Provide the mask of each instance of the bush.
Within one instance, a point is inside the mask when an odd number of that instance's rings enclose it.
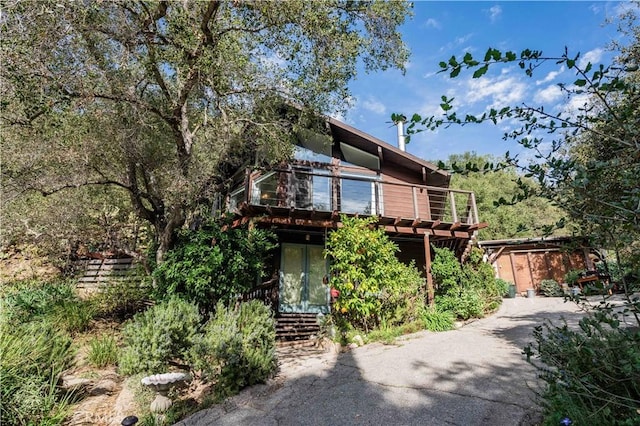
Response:
[[[504,296],[508,295],[510,286],[514,284],[510,282],[503,279],[497,278],[496,277],[495,281],[497,289],[500,295],[504,297]]]
[[[613,311],[596,310],[581,320],[579,329],[573,330],[566,325],[556,326],[549,323],[536,327],[534,333],[536,345],[524,349],[530,361],[533,355],[545,364],[538,367],[542,380],[548,384],[542,393],[544,411],[546,415],[545,424],[558,425],[563,418],[568,417],[577,425],[587,424],[600,425],[636,425],[640,423],[637,410],[640,405],[640,330],[620,327]],[[637,302],[634,311],[639,312]]]
[[[212,312],[219,300],[227,304],[235,300],[238,295],[250,290],[263,275],[265,262],[271,249],[276,247],[274,234],[269,231],[259,229],[231,228],[223,231],[223,224],[211,223],[197,231],[184,230],[179,236],[176,246],[166,254],[164,262],[155,269],[153,273],[157,283],[155,294],[156,299],[161,300],[174,295],[178,295],[197,304],[203,312]]]
[[[428,308],[423,311],[422,318],[424,324],[424,328],[431,331],[445,331],[450,330],[454,328],[454,323],[455,319],[454,314],[450,311],[442,311],[432,308]]]
[[[258,300],[240,304],[237,308],[226,308],[221,302],[217,305],[215,313],[205,326],[203,334],[191,351],[191,359],[194,369],[200,370],[211,380],[216,380],[216,393],[220,398],[235,394],[244,387],[263,382],[274,373],[277,367],[277,361],[275,349],[275,323],[271,309]]]
[[[105,335],[92,338],[89,342],[89,347],[88,360],[90,364],[98,368],[104,367],[108,365],[115,365],[117,362],[118,351],[115,338],[111,335]]]
[[[439,311],[450,311],[457,317],[465,320],[472,317],[481,318],[487,313],[498,308],[502,300],[503,291],[501,286],[495,278],[493,268],[482,260],[482,251],[478,249],[472,250],[466,264],[461,264],[450,249],[443,248],[434,248],[435,258],[432,264],[432,274],[436,290],[435,303]]]
[[[548,297],[560,297],[564,295],[563,291],[559,284],[555,280],[549,279],[545,280],[542,280],[540,284],[540,290],[542,294]]]
[[[332,314],[335,318],[335,323],[344,331],[347,323],[356,328],[368,331],[381,325],[388,327],[417,320],[425,300],[422,288],[424,281],[414,265],[405,265],[396,258],[397,246],[387,238],[383,230],[374,227],[375,218],[358,219],[341,216],[343,227],[329,234],[326,254],[331,258],[331,286],[339,291],[339,295],[333,306]]]
[[[66,301],[54,307],[50,315],[53,322],[59,325],[64,330],[72,334],[78,333],[86,330],[90,324],[95,315],[95,310],[93,304],[87,301],[80,300],[76,300]]]
[[[56,279],[51,281],[33,280],[29,280],[10,283],[6,283],[3,287],[4,294],[2,300],[3,305],[2,310],[3,319],[9,322],[16,323],[24,323],[49,314],[58,306],[67,303],[76,302],[78,299],[75,293],[73,281],[68,280]]]
[[[128,278],[124,280],[119,280],[112,282],[105,286],[92,298],[96,311],[96,315],[103,317],[112,317],[122,320],[128,318],[141,311],[146,307],[150,298],[151,286],[149,282],[145,279]]]
[[[41,320],[18,325],[0,327],[0,418],[4,424],[59,424],[65,419],[67,402],[64,396],[58,394],[56,384],[59,374],[70,366],[73,354],[71,350],[71,338],[57,329],[49,321]]]
[[[581,270],[571,270],[566,274],[564,278],[566,283],[570,286],[573,286],[577,284],[577,281],[585,271],[586,270],[579,269]]]
[[[158,373],[165,372],[169,367],[170,361],[183,362],[196,338],[201,319],[196,305],[178,298],[174,297],[152,307],[146,311],[135,315],[133,319],[127,322],[123,329],[123,336],[125,345],[120,354],[118,364],[121,373],[127,375],[138,373]]]

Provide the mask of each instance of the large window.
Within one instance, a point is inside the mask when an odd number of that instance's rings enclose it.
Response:
[[[343,175],[341,179],[340,190],[340,211],[347,213],[357,213],[371,215],[382,214],[382,191],[376,177],[352,175]]]
[[[270,172],[254,180],[251,195],[251,203],[257,205],[266,205],[275,206],[278,204],[277,195],[278,182],[277,181],[277,174],[273,172]]]

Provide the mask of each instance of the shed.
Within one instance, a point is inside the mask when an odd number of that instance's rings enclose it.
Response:
[[[593,270],[594,266],[590,254],[592,250],[584,239],[571,237],[544,237],[540,238],[511,239],[484,241],[479,243],[480,247],[484,249],[490,262],[495,269],[497,277],[516,284],[516,291],[521,294],[532,288],[538,291],[541,280],[550,279],[562,283],[567,272],[578,269],[585,270]]]

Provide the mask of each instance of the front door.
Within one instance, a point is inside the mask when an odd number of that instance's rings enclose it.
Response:
[[[283,243],[280,273],[280,301],[279,312],[296,312],[327,313],[329,304],[329,291],[328,286],[324,284],[323,280],[327,274],[327,263],[323,255],[324,247],[315,245]]]

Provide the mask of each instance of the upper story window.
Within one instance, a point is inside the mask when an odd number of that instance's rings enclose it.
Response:
[[[294,146],[294,157],[296,160],[313,162],[316,163],[323,163],[330,164],[332,160],[331,156],[328,156],[324,154],[315,152],[310,149],[300,146]]]

